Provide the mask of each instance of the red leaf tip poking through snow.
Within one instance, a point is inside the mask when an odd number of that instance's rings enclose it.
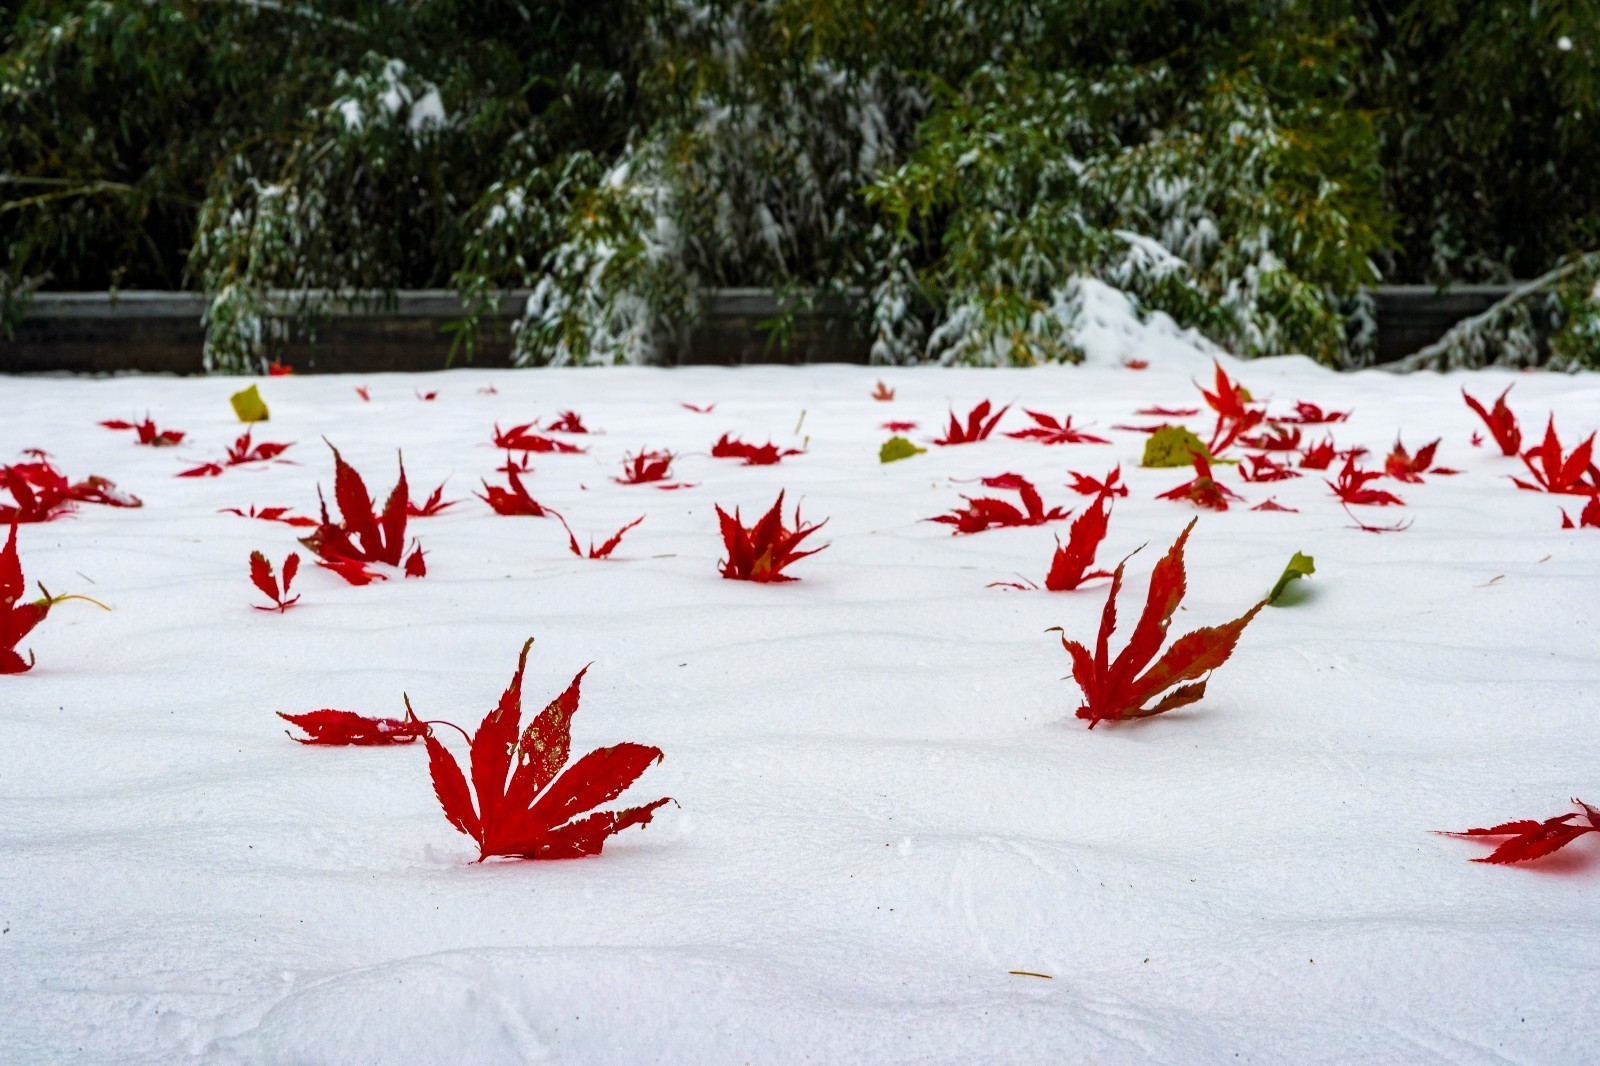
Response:
[[[487,503],[498,514],[506,516],[544,517],[555,513],[553,509],[546,507],[531,497],[521,480],[516,468],[506,468],[509,488],[491,485],[483,481],[485,492],[476,495]]]
[[[339,452],[330,444],[335,464],[334,496],[342,519],[337,525],[330,520],[325,500],[321,500],[321,521],[313,533],[300,541],[319,558],[319,565],[337,574],[352,584],[362,585],[382,576],[367,571],[368,564],[381,564],[400,568],[405,555],[409,492],[402,459],[399,463],[399,478],[380,514],[373,511],[373,502],[360,474],[343,460]],[[414,544],[410,557],[404,559],[403,567],[406,577],[419,577],[426,573],[421,549]]]
[[[324,709],[295,715],[278,712],[280,717],[299,727],[307,734],[306,738],[289,735],[301,744],[336,746],[385,746],[412,742],[426,733],[426,726],[410,715],[405,719],[370,718],[353,712],[331,709]]]
[[[1509,837],[1489,855],[1472,860],[1477,863],[1510,864],[1541,858],[1555,852],[1587,833],[1600,832],[1600,810],[1577,799],[1573,801],[1582,810],[1543,820],[1519,820],[1492,826],[1442,834],[1467,837]],[[1586,823],[1570,824],[1581,816]]]
[[[1463,397],[1468,406],[1479,415],[1505,456],[1517,456],[1520,450],[1521,434],[1517,419],[1506,404],[1506,397],[1514,386],[1508,386],[1496,400],[1491,410],[1485,410],[1482,403],[1462,390]]]
[[[728,579],[770,583],[791,582],[799,579],[782,572],[786,567],[803,558],[823,550],[824,546],[803,551],[798,550],[800,543],[827,523],[805,524],[796,505],[792,527],[785,527],[781,513],[784,494],[781,490],[771,509],[752,527],[744,527],[738,509],[730,516],[718,505],[716,509],[727,556],[719,565],[722,576]]]
[[[598,749],[569,764],[571,720],[578,708],[581,681],[588,666],[525,729],[521,729],[521,691],[531,639],[523,647],[514,676],[496,708],[484,718],[470,739],[470,785],[457,760],[429,729],[424,736],[435,793],[450,824],[479,844],[479,862],[492,856],[553,860],[600,854],[607,838],[630,826],[646,824],[669,797],[619,811],[596,811],[597,806],[615,799],[663,755],[656,747],[627,743]]]
[[[1119,564],[1114,572],[1094,651],[1062,634],[1062,644],[1072,658],[1072,676],[1082,690],[1084,701],[1075,715],[1090,722],[1090,728],[1102,720],[1118,721],[1157,715],[1198,701],[1204,695],[1209,673],[1228,660],[1243,630],[1267,602],[1264,598],[1241,617],[1220,626],[1197,629],[1175,640],[1158,660],[1146,670],[1165,641],[1170,623],[1186,592],[1183,552],[1196,520],[1191,521],[1153,571],[1144,608],[1126,648],[1112,660],[1108,644],[1116,625],[1115,606],[1127,560]]]
[[[968,413],[965,423],[960,422],[952,410],[949,415],[949,423],[944,437],[935,439],[932,443],[942,446],[960,445],[987,439],[1008,409],[1009,405],[1003,406],[991,415],[991,401],[986,399],[978,404]]]
[[[1199,452],[1190,452],[1197,477],[1157,496],[1158,499],[1187,500],[1200,507],[1221,511],[1228,510],[1228,500],[1241,500],[1240,496],[1214,480],[1210,465],[1205,456]]]
[[[0,675],[25,673],[34,666],[34,658],[31,652],[25,661],[16,650],[17,646],[47,615],[52,603],[48,595],[38,601],[24,602],[25,580],[17,547],[18,525],[14,520],[10,525],[6,546],[0,553]]]
[[[563,516],[556,515],[569,536],[569,548],[574,555],[580,558],[605,559],[617,548],[626,533],[644,521],[645,516],[641,516],[623,526],[597,548],[591,536],[587,556],[579,546],[578,541]]]
[[[1442,439],[1437,439],[1419,449],[1414,456],[1410,454],[1398,437],[1393,449],[1385,461],[1385,471],[1390,477],[1409,483],[1422,483],[1422,474],[1453,475],[1460,472],[1449,468],[1432,467],[1434,457]]]
[[[1364,487],[1368,482],[1384,476],[1381,472],[1359,470],[1355,465],[1355,455],[1349,455],[1336,481],[1325,481],[1344,504],[1379,506],[1404,505],[1404,500],[1386,491]]]
[[[298,594],[289,598],[290,586],[298,571],[300,559],[297,553],[290,553],[283,564],[281,587],[270,563],[262,552],[256,551],[250,555],[250,580],[266,596],[273,601],[274,606],[269,607],[255,606],[256,610],[284,612],[301,598]]]
[[[1600,493],[1590,497],[1585,505],[1579,513],[1578,521],[1574,523],[1573,519],[1562,509],[1562,529],[1586,528],[1600,528]]]
[[[1533,484],[1515,477],[1511,478],[1518,487],[1528,490],[1561,494],[1588,495],[1600,492],[1600,470],[1593,464],[1593,449],[1596,435],[1592,433],[1568,455],[1564,454],[1564,449],[1554,430],[1552,417],[1547,423],[1547,429],[1541,444],[1522,453],[1521,459],[1535,480]]]

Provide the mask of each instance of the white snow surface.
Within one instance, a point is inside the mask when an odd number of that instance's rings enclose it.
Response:
[[[1340,446],[1442,443],[1437,461],[1465,473],[1388,487],[1409,506],[1358,509],[1371,522],[1415,521],[1405,533],[1357,531],[1317,474],[1266,486],[1218,473],[1252,505],[1272,496],[1300,513],[1206,512],[1153,497],[1190,473],[1138,468],[1142,405],[1196,406],[1210,360],[1174,347],[1142,372],[1115,363],[1020,370],[838,367],[485,371],[262,380],[273,414],[254,439],[295,442],[282,463],[180,481],[181,466],[218,457],[240,429],[226,401],[238,378],[0,379],[0,458],[43,447],[70,476],[104,475],[145,500],[138,511],[93,507],[19,532],[27,578],[110,604],[61,603],[27,641],[38,667],[1,680],[0,1060],[7,1063],[1592,1062],[1600,1058],[1600,839],[1519,868],[1472,864],[1488,847],[1429,832],[1562,814],[1571,795],[1600,801],[1600,530],[1558,528],[1581,500],[1516,490],[1521,463],[1468,441],[1479,425],[1460,389],[1490,401],[1505,386],[1528,434],[1552,412],[1569,446],[1600,424],[1600,375],[1334,373],[1295,357],[1224,365],[1276,414],[1302,399],[1355,414],[1329,429]],[[619,802],[677,799],[588,860],[486,862],[440,813],[421,746],[323,749],[293,743],[275,714],[328,707],[399,717],[405,692],[422,716],[474,727],[504,691],[524,638],[535,635],[523,711],[531,716],[589,661],[573,753],[628,739],[666,753]],[[1316,556],[1302,602],[1259,614],[1200,704],[1138,724],[1085,728],[1054,625],[1092,641],[1108,583],[1058,594],[985,587],[1021,574],[1041,581],[1060,525],[959,536],[924,520],[983,490],[969,479],[1014,470],[1075,511],[1089,502],[1063,487],[1068,469],[1100,475],[1119,462],[1133,494],[1115,505],[1101,563],[1131,553],[1118,648],[1143,600],[1149,569],[1192,516],[1188,595],[1173,632],[1234,618],[1265,593],[1296,549]],[[355,587],[307,565],[288,614],[259,613],[245,563],[256,548],[280,565],[298,531],[217,511],[282,504],[311,515],[333,472],[325,436],[385,495],[401,448],[416,499],[444,479],[457,506],[411,527],[427,551],[428,577]],[[571,407],[597,430],[585,455],[534,456],[529,491],[567,515],[581,540],[647,514],[609,562],[572,558],[556,520],[498,517],[470,493],[503,462],[490,428],[549,418]],[[721,580],[715,502],[756,518],[782,489],[825,527],[788,586]],[[1114,445],[1045,446],[1000,437],[880,466],[884,420],[916,420],[919,442],[983,398],[1016,404],[1000,431],[1024,427],[1023,404],[1110,433]],[[612,483],[624,452],[675,449],[680,492]],[[807,449],[772,467],[745,467],[705,454],[723,431]],[[176,450],[139,447],[95,421],[145,416],[191,434]],[[893,403],[868,398],[879,376],[898,391]]]

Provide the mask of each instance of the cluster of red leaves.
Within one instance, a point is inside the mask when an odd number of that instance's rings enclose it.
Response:
[[[1051,415],[1024,409],[1026,414],[1035,421],[1036,425],[1023,430],[1011,432],[1003,435],[1016,439],[1034,440],[1045,445],[1083,443],[1106,444],[1111,443],[1108,439],[1072,428],[1072,419],[1070,415],[1059,421]]]
[[[545,432],[557,432],[573,434],[589,434],[593,432],[584,425],[579,414],[573,411],[564,411],[559,413],[559,417],[553,420],[543,428]]]
[[[1303,469],[1324,470],[1328,469],[1336,455],[1336,449],[1331,437],[1316,445],[1305,448],[1302,452],[1298,466]]]
[[[800,449],[781,449],[769,441],[766,445],[757,446],[750,444],[725,433],[712,447],[710,453],[713,458],[729,458],[742,460],[744,465],[753,466],[775,465],[785,457],[802,454]]]
[[[1432,466],[1434,457],[1442,439],[1438,439],[1420,448],[1413,457],[1397,437],[1393,450],[1385,460],[1385,471],[1388,476],[1407,483],[1422,483],[1422,474],[1453,475],[1461,472],[1453,469]]]
[[[1085,495],[1099,495],[1104,494],[1126,498],[1129,494],[1129,488],[1120,482],[1120,464],[1109,472],[1103,480],[1073,471],[1069,471],[1070,482],[1069,486],[1073,491]]]
[[[237,438],[228,448],[225,458],[220,462],[205,463],[181,472],[176,476],[186,478],[220,476],[227,467],[275,460],[294,443],[275,443],[271,442],[253,443],[251,430],[246,430],[244,434]]]
[[[153,421],[147,416],[143,421],[137,423],[121,420],[112,420],[102,421],[98,424],[108,429],[120,431],[132,430],[137,434],[137,444],[156,447],[174,446],[181,442],[185,435],[184,431],[166,430],[159,430]]]
[[[0,675],[24,673],[33,667],[34,661],[32,652],[26,661],[14,649],[48,614],[52,601],[47,592],[39,601],[23,602],[21,598],[25,590],[25,581],[16,544],[18,526],[13,520],[4,550],[0,552]]]
[[[414,518],[434,517],[460,500],[442,500],[443,482],[429,494],[425,501],[420,504],[408,499],[406,509],[408,517]]]
[[[1157,499],[1187,500],[1199,507],[1221,511],[1228,511],[1228,500],[1242,500],[1239,495],[1217,482],[1213,477],[1210,464],[1204,455],[1198,452],[1191,452],[1196,478],[1157,495]]]
[[[569,537],[569,548],[573,554],[580,558],[605,559],[618,547],[625,534],[643,521],[645,516],[641,516],[626,524],[597,548],[591,537],[587,554],[580,548],[577,539],[563,517],[558,514],[558,518]]]
[[[1522,453],[1521,459],[1535,480],[1533,484],[1518,478],[1513,478],[1514,483],[1522,489],[1560,494],[1589,495],[1600,492],[1600,470],[1593,464],[1592,457],[1595,438],[1594,432],[1567,456],[1554,430],[1553,418],[1548,421],[1545,435],[1541,444]]]
[[[1347,457],[1336,481],[1325,481],[1344,504],[1387,506],[1392,505],[1404,505],[1404,500],[1386,491],[1365,487],[1368,482],[1385,476],[1382,472],[1358,470],[1354,455]]]
[[[1512,837],[1501,844],[1489,855],[1471,861],[1496,864],[1510,864],[1539,858],[1553,853],[1587,833],[1600,832],[1600,809],[1576,799],[1572,799],[1583,810],[1543,820],[1519,820],[1488,827],[1456,832],[1446,832],[1441,835],[1469,837]],[[1587,823],[1569,824],[1579,817],[1584,818]]]
[[[790,582],[798,579],[781,572],[800,559],[824,550],[820,547],[802,551],[798,550],[800,543],[827,523],[806,524],[801,518],[798,504],[795,509],[792,527],[785,527],[781,513],[784,494],[781,490],[771,509],[752,527],[744,527],[738,508],[730,517],[720,506],[716,507],[727,557],[719,563],[720,573],[725,579],[748,580],[763,583]]]
[[[506,516],[544,517],[556,513],[533,499],[521,481],[516,468],[506,469],[509,488],[491,485],[484,481],[485,493],[475,494],[487,503],[498,514]]]
[[[317,521],[309,517],[291,514],[288,507],[266,507],[258,509],[252,504],[247,511],[239,508],[223,508],[218,513],[229,513],[242,517],[286,524],[292,527],[310,528],[318,525]]]
[[[1241,438],[1239,442],[1245,448],[1258,451],[1299,451],[1301,446],[1302,435],[1299,429],[1290,430],[1274,424],[1269,430],[1255,437]]]
[[[1207,447],[1213,456],[1226,449],[1243,435],[1259,426],[1265,418],[1263,410],[1250,407],[1250,394],[1227,375],[1218,362],[1214,362],[1214,392],[1198,386],[1206,403],[1217,414],[1217,423]]]
[[[1463,397],[1468,406],[1479,415],[1505,456],[1515,456],[1519,454],[1521,442],[1521,432],[1516,418],[1506,403],[1506,397],[1513,386],[1509,386],[1496,400],[1491,410],[1485,410],[1482,403],[1462,390]]]
[[[1240,477],[1247,482],[1274,482],[1303,476],[1296,470],[1277,462],[1267,455],[1250,455],[1245,458],[1240,466]]]
[[[336,524],[331,521],[319,486],[321,521],[313,533],[300,541],[319,558],[318,565],[335,572],[351,584],[364,585],[384,576],[367,570],[369,565],[377,563],[400,568],[404,554],[409,494],[402,460],[399,464],[399,478],[381,513],[374,513],[372,499],[360,474],[345,462],[337,449],[330,444],[335,464],[334,496],[342,520]],[[410,555],[404,558],[403,568],[406,577],[421,577],[427,574],[422,549],[414,544]]]
[[[888,402],[895,400],[895,390],[886,386],[882,380],[877,380],[875,388],[870,397],[878,402]]]
[[[1302,401],[1296,403],[1296,413],[1291,416],[1282,416],[1273,420],[1282,423],[1295,423],[1308,425],[1317,424],[1325,424],[1346,421],[1351,412],[1325,411],[1316,404]]]
[[[646,484],[655,484],[657,488],[664,490],[675,490],[694,486],[687,483],[667,483],[671,475],[671,465],[677,456],[668,451],[654,451],[646,450],[638,453],[626,455],[623,461],[623,476],[612,478],[616,483],[629,485]]]
[[[534,422],[515,426],[508,430],[502,431],[496,422],[493,432],[493,442],[497,447],[510,451],[519,451],[525,453],[559,453],[570,454],[583,453],[585,449],[546,437],[534,431],[535,427]]]
[[[1600,494],[1591,496],[1579,514],[1576,524],[1563,508],[1562,515],[1563,519],[1562,528],[1569,529],[1581,527],[1590,528],[1600,528]]]
[[[1101,720],[1117,721],[1154,716],[1198,701],[1205,693],[1208,674],[1228,660],[1242,631],[1268,601],[1262,600],[1242,616],[1221,626],[1201,628],[1178,638],[1152,667],[1146,670],[1166,639],[1168,627],[1187,590],[1183,551],[1195,523],[1191,521],[1153,571],[1145,606],[1127,646],[1112,660],[1108,644],[1116,625],[1115,606],[1127,560],[1121,561],[1114,572],[1094,651],[1062,634],[1062,644],[1072,658],[1072,676],[1082,690],[1084,701],[1075,716],[1089,721],[1091,730]]]
[[[1096,499],[1093,505],[1077,517],[1070,528],[1067,545],[1062,545],[1058,535],[1050,567],[1045,578],[1044,589],[1051,591],[1074,591],[1091,579],[1111,576],[1110,572],[1099,570],[1090,571],[1098,549],[1107,532],[1110,502],[1109,494],[1102,493]],[[1010,582],[995,582],[989,587],[1038,588],[1030,581],[1025,584]]]
[[[985,399],[968,413],[964,424],[958,420],[952,410],[949,415],[949,424],[943,438],[934,439],[933,443],[942,446],[960,445],[983,440],[989,436],[1010,406],[1003,406],[991,415],[991,402]]]
[[[298,571],[300,559],[297,553],[291,553],[283,563],[281,587],[278,580],[274,575],[272,565],[261,551],[251,553],[249,573],[252,583],[275,604],[270,607],[255,606],[256,610],[284,612],[301,598],[298,594],[288,599],[291,584]]]
[[[0,504],[0,523],[35,523],[49,521],[70,512],[76,502],[127,508],[141,507],[142,503],[138,498],[119,490],[114,483],[102,477],[92,476],[74,483],[50,463],[43,452],[34,451],[32,461],[0,467],[0,486],[10,493],[14,502],[9,505]]]
[[[667,798],[620,811],[593,810],[618,796],[663,755],[657,748],[628,742],[595,750],[569,765],[571,720],[579,705],[580,685],[587,668],[522,731],[520,694],[531,638],[523,647],[514,677],[496,708],[485,717],[469,740],[471,788],[456,759],[428,729],[425,738],[433,787],[450,824],[479,844],[479,862],[492,856],[563,860],[601,853],[605,839],[630,826],[646,824]]]
[[[324,709],[296,715],[278,713],[280,717],[299,727],[307,734],[306,738],[290,736],[302,744],[336,746],[381,746],[408,743],[427,734],[427,727],[410,714],[405,720],[367,717],[352,712],[332,709]]]
[[[970,534],[990,529],[1041,525],[1066,518],[1069,512],[1058,506],[1046,509],[1039,493],[1031,482],[1015,473],[1006,473],[993,477],[979,479],[985,487],[1018,492],[1023,505],[1022,510],[1006,501],[989,497],[961,497],[967,501],[967,506],[953,510],[950,514],[936,516],[926,520],[954,526],[953,535]]]

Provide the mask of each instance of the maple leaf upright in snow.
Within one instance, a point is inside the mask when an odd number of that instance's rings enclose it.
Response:
[[[723,578],[768,583],[791,582],[799,579],[781,572],[789,565],[824,548],[798,550],[800,543],[827,522],[807,524],[802,521],[797,504],[792,527],[785,527],[781,513],[784,494],[781,490],[771,509],[752,527],[744,527],[738,509],[730,516],[717,505],[720,528],[728,556],[718,564]]]
[[[1197,629],[1178,638],[1154,664],[1150,665],[1166,639],[1168,627],[1187,590],[1183,551],[1196,521],[1191,520],[1152,573],[1146,603],[1127,646],[1113,660],[1108,645],[1116,625],[1115,606],[1127,560],[1123,560],[1114,571],[1094,651],[1062,634],[1062,644],[1072,658],[1072,676],[1082,690],[1084,701],[1075,716],[1088,721],[1091,729],[1102,720],[1118,721],[1152,716],[1197,702],[1204,695],[1209,673],[1228,660],[1244,628],[1267,603],[1264,598],[1241,617],[1219,626]]]
[[[1495,864],[1510,864],[1539,858],[1554,852],[1586,834],[1600,831],[1600,810],[1575,798],[1573,803],[1582,808],[1581,812],[1574,812],[1544,820],[1519,820],[1488,827],[1456,832],[1447,832],[1442,835],[1470,837],[1510,837],[1491,854],[1471,861]],[[1587,824],[1569,824],[1581,816]]]
[[[35,662],[31,653],[26,661],[14,649],[47,615],[52,604],[48,595],[37,601],[23,602],[21,598],[26,587],[16,543],[18,526],[12,521],[4,550],[0,552],[0,674],[19,674],[30,670]]]
[[[1110,572],[1099,570],[1090,571],[1097,551],[1107,532],[1110,501],[1109,494],[1102,492],[1092,506],[1077,517],[1070,528],[1068,543],[1063,546],[1057,534],[1056,546],[1044,585],[1048,591],[1072,591],[1081,587],[1084,582],[1095,578],[1112,576]],[[1010,582],[995,582],[990,587],[1037,588],[1030,582],[1026,585]]]
[[[1006,473],[994,477],[982,478],[981,482],[985,487],[1016,491],[1022,499],[1024,509],[1019,509],[1009,502],[991,497],[962,497],[968,504],[945,515],[936,516],[926,520],[954,526],[953,535],[972,534],[990,529],[1040,525],[1067,518],[1070,512],[1058,506],[1045,509],[1040,494],[1031,482],[1015,473]]]
[[[1158,495],[1158,499],[1187,500],[1200,507],[1222,511],[1228,510],[1228,499],[1241,500],[1240,496],[1214,480],[1210,465],[1205,456],[1197,451],[1192,451],[1191,455],[1196,475],[1194,479]]]
[[[1575,523],[1563,508],[1562,515],[1563,519],[1561,529],[1586,528],[1600,528],[1600,493],[1590,497],[1585,505],[1579,513],[1579,520]]]
[[[586,449],[546,437],[534,431],[534,423],[513,426],[510,430],[501,431],[496,422],[493,432],[493,443],[498,447],[508,451],[519,451],[525,453],[551,453],[574,454],[583,453]]]
[[[578,558],[605,559],[616,549],[627,532],[644,521],[645,516],[641,516],[623,526],[597,548],[591,536],[587,554],[581,549],[575,535],[564,518],[558,514],[558,518],[569,537],[569,550]]]
[[[1009,408],[1009,404],[991,414],[991,402],[986,399],[974,407],[968,414],[964,424],[959,421],[952,410],[949,415],[949,423],[943,438],[934,439],[933,443],[942,446],[959,445],[984,440],[989,436]]]
[[[1206,403],[1217,414],[1217,423],[1207,447],[1213,457],[1227,448],[1243,434],[1257,427],[1265,420],[1264,410],[1248,406],[1252,401],[1249,392],[1229,378],[1218,362],[1214,361],[1214,393],[1198,385]]]
[[[1595,436],[1594,432],[1576,447],[1570,455],[1565,455],[1563,447],[1554,431],[1552,418],[1547,424],[1546,432],[1541,444],[1522,453],[1521,459],[1535,480],[1533,484],[1515,477],[1511,478],[1518,487],[1528,490],[1561,494],[1588,495],[1600,492],[1600,470],[1595,467],[1592,459]]]
[[[1391,478],[1410,483],[1422,483],[1421,474],[1452,475],[1460,472],[1449,468],[1432,467],[1434,457],[1442,438],[1421,447],[1413,457],[1398,438],[1390,455],[1386,458],[1385,471]]]
[[[516,468],[509,466],[506,470],[509,488],[491,485],[483,481],[485,493],[477,494],[498,514],[506,516],[544,517],[556,512],[533,499],[523,484]]]
[[[249,573],[252,583],[265,595],[273,601],[273,606],[267,607],[255,606],[256,610],[285,612],[300,599],[299,595],[289,597],[290,586],[298,571],[300,559],[297,553],[290,553],[283,565],[281,587],[269,561],[263,553],[257,551],[251,553]]]
[[[1522,439],[1517,419],[1506,404],[1506,397],[1514,386],[1508,386],[1496,400],[1491,410],[1485,410],[1482,403],[1462,390],[1463,397],[1468,406],[1479,415],[1505,456],[1518,456]]]
[[[1355,458],[1352,454],[1346,458],[1345,464],[1339,474],[1337,482],[1331,481],[1326,482],[1340,500],[1346,504],[1386,506],[1393,505],[1404,505],[1404,500],[1386,491],[1365,487],[1368,482],[1384,476],[1381,472],[1359,470],[1355,465]]]
[[[521,726],[521,691],[531,638],[523,647],[514,676],[496,708],[487,715],[470,738],[470,785],[457,760],[429,729],[424,736],[434,790],[451,825],[479,844],[479,863],[492,856],[554,860],[600,854],[607,838],[630,826],[647,824],[666,798],[616,812],[593,809],[616,798],[663,756],[658,748],[628,742],[595,750],[569,765],[571,720],[578,708],[581,681],[588,667],[523,730]]]
[[[409,492],[402,460],[399,465],[399,478],[381,513],[374,513],[372,500],[360,474],[345,462],[337,449],[330,444],[335,463],[335,501],[342,517],[338,524],[331,522],[325,500],[321,500],[321,520],[316,530],[300,542],[319,557],[319,565],[336,573],[353,584],[366,584],[376,576],[366,569],[369,564],[383,564],[395,567],[403,566],[406,577],[421,577],[427,574],[422,550],[414,545],[410,556],[404,558]]]

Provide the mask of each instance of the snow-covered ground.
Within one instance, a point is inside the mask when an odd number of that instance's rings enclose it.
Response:
[[[1523,867],[1474,865],[1485,846],[1428,832],[1555,815],[1600,790],[1600,530],[1558,528],[1583,501],[1515,489],[1521,463],[1468,441],[1480,427],[1460,389],[1491,401],[1507,384],[1525,431],[1537,435],[1551,411],[1568,447],[1600,425],[1600,376],[1331,374],[1297,358],[1223,364],[1275,413],[1302,399],[1355,414],[1326,430],[1380,467],[1398,432],[1412,449],[1442,435],[1438,462],[1463,474],[1382,484],[1408,506],[1357,509],[1364,520],[1415,523],[1398,534],[1358,531],[1317,474],[1264,486],[1219,473],[1247,502],[1221,514],[1153,498],[1191,473],[1141,468],[1140,406],[1196,406],[1211,363],[1174,345],[1143,372],[1103,357],[1087,367],[1008,370],[785,368],[483,372],[262,380],[273,414],[254,439],[295,443],[285,459],[195,480],[172,475],[221,454],[240,429],[226,400],[238,379],[0,379],[0,461],[43,447],[70,476],[102,475],[145,500],[137,511],[94,507],[19,531],[27,578],[110,604],[61,603],[27,641],[39,664],[0,681],[0,1060],[7,1063],[1038,1062],[1593,1062],[1600,1058],[1600,837]],[[405,692],[422,716],[475,726],[505,687],[528,635],[530,714],[591,660],[573,750],[630,740],[665,750],[625,800],[677,799],[589,860],[484,862],[439,811],[422,747],[316,748],[293,743],[275,714],[328,707],[398,717]],[[1061,524],[960,536],[923,519],[954,507],[976,478],[1014,470],[1075,511],[1067,470],[1100,475],[1119,462],[1133,495],[1115,503],[1102,563],[1149,544],[1130,564],[1122,624],[1130,626],[1152,565],[1192,516],[1189,593],[1174,632],[1235,617],[1265,593],[1296,549],[1317,560],[1300,603],[1260,614],[1200,704],[1142,723],[1085,729],[1055,627],[1092,639],[1108,584],[1064,594],[988,588],[1019,573],[1041,581]],[[411,527],[427,552],[428,577],[355,587],[307,566],[288,614],[261,613],[245,570],[252,549],[281,564],[299,531],[218,511],[280,504],[311,515],[333,472],[326,436],[381,494],[393,484],[398,448],[418,499],[442,479],[456,505]],[[471,493],[505,460],[490,432],[571,408],[598,430],[584,455],[535,455],[527,486],[586,539],[646,514],[608,562],[574,558],[555,519],[499,517]],[[757,516],[781,489],[826,525],[789,586],[721,580],[715,503]],[[982,398],[1067,415],[1115,442],[1050,447],[1000,437],[880,466],[885,420],[916,420],[919,443]],[[622,455],[649,446],[677,451],[678,492],[613,483]],[[723,431],[807,449],[775,466],[746,467],[705,454]],[[145,448],[94,423],[146,415],[191,435],[176,449]],[[898,391],[893,403],[868,398],[879,376]],[[1252,512],[1269,495],[1299,513]],[[999,432],[1027,424],[1015,406]]]

